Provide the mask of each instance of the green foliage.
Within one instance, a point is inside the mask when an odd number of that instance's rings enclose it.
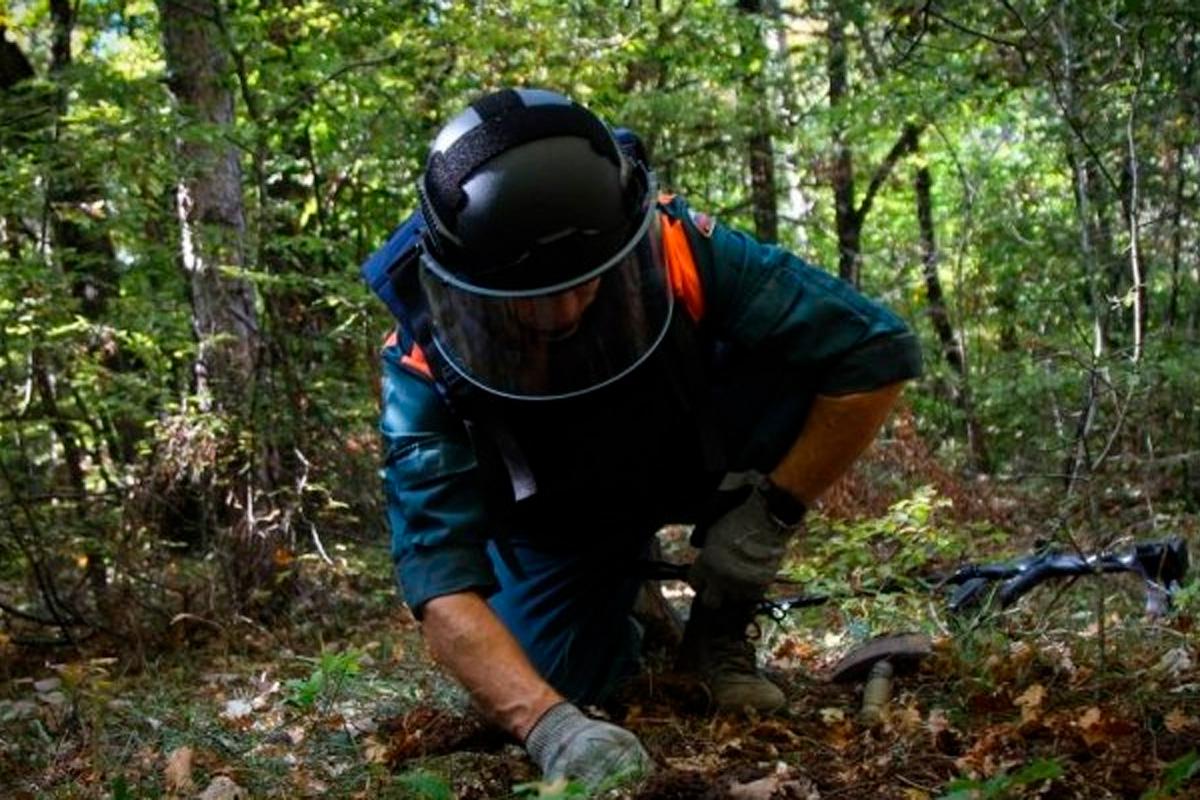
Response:
[[[131,789],[127,780],[122,776],[116,776],[110,782],[109,786],[112,800],[133,800],[137,796]]]
[[[337,652],[326,652],[316,659],[304,659],[315,666],[306,678],[289,680],[286,685],[288,692],[288,702],[304,710],[322,709],[326,711],[337,702],[361,671],[361,653],[350,649]]]
[[[424,770],[414,770],[397,776],[394,783],[400,790],[399,797],[414,800],[453,800],[454,794],[451,787],[445,778],[435,773]]]
[[[166,69],[159,2],[54,4],[35,0],[6,9],[3,36],[28,59],[35,76],[0,91],[0,478],[2,596],[32,620],[5,615],[4,629],[107,630],[148,645],[179,631],[178,613],[205,620],[286,609],[297,584],[289,559],[341,539],[383,535],[376,467],[377,348],[392,319],[362,286],[355,268],[417,204],[415,186],[431,137],[447,117],[482,92],[511,84],[559,88],[644,136],[661,184],[735,228],[753,227],[749,143],[770,134],[783,244],[832,269],[842,251],[833,186],[844,149],[860,207],[867,185],[879,188],[870,209],[861,208],[863,286],[907,319],[925,343],[927,375],[907,396],[922,434],[951,465],[968,462],[965,424],[974,416],[988,444],[987,471],[1061,490],[1064,474],[1078,478],[1066,508],[1158,509],[1157,492],[1193,512],[1200,504],[1194,443],[1200,428],[1200,251],[1196,239],[1198,23],[1187,3],[1026,2],[895,9],[882,3],[786,4],[782,15],[744,13],[727,1],[616,3],[588,0],[475,3],[300,0],[283,4],[221,4],[219,47],[233,110],[227,127],[182,113]],[[184,269],[177,186],[202,166],[179,142],[234,146],[242,175],[244,271],[231,270],[255,289],[256,376],[236,414],[209,413],[196,402],[194,290]],[[812,550],[795,573],[817,591],[838,579],[869,590],[962,555],[973,532],[945,524],[943,498],[919,493],[874,522],[813,522]],[[939,275],[951,327],[965,349],[972,406],[966,407],[933,329],[911,178],[918,163],[931,169]],[[837,14],[847,26],[847,92],[840,104],[829,103],[829,29]],[[919,150],[879,172],[906,122],[923,126]],[[70,25],[70,63],[55,62],[56,23]],[[1146,321],[1144,348],[1134,362],[1135,305]],[[261,563],[250,565],[230,545],[241,534]]]
[[[585,786],[578,782],[561,779],[553,782],[543,782],[539,781],[517,784],[513,786],[513,792],[517,797],[535,798],[539,800],[571,800],[575,798],[586,798],[592,796]]]
[[[868,592],[898,583],[916,586],[919,576],[930,571],[932,565],[961,558],[978,538],[954,527],[946,520],[946,513],[952,504],[948,498],[940,497],[932,484],[917,488],[909,497],[894,503],[882,517],[862,520],[832,520],[813,515],[809,522],[802,560],[787,565],[788,576],[815,590],[834,591],[845,580],[857,588]]]
[[[987,780],[959,779],[950,782],[947,786],[948,793],[939,796],[939,800],[1005,800],[1016,796],[1014,792],[1033,785],[1062,777],[1064,770],[1056,759],[1043,759],[1034,761],[1013,773],[1003,772]]]
[[[1200,773],[1200,756],[1193,750],[1165,766],[1159,786],[1143,794],[1140,800],[1169,800],[1173,798],[1183,796],[1178,793]]]

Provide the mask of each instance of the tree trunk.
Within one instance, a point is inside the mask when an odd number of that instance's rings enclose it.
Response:
[[[1178,319],[1182,272],[1183,236],[1185,196],[1185,147],[1182,139],[1175,148],[1172,163],[1174,171],[1174,183],[1172,195],[1172,203],[1170,249],[1171,272],[1170,289],[1164,322],[1166,329],[1170,332],[1174,330]]]
[[[860,238],[861,224],[856,214],[854,176],[852,152],[846,138],[846,126],[838,117],[843,113],[848,89],[847,49],[844,16],[836,4],[830,13],[827,33],[829,44],[827,71],[829,90],[829,107],[834,118],[832,139],[833,159],[831,178],[835,209],[835,224],[839,248],[838,271],[840,277],[856,287],[860,282]]]
[[[7,40],[7,27],[0,23],[0,90],[8,90],[22,81],[33,77],[35,73],[31,64],[18,45]]]
[[[921,242],[923,271],[930,319],[941,344],[944,358],[955,375],[954,401],[964,419],[968,443],[970,464],[974,470],[985,469],[988,462],[983,433],[974,412],[966,361],[960,338],[955,334],[946,305],[938,271],[938,261],[931,193],[932,180],[929,168],[923,165],[917,170],[914,185]]]
[[[51,73],[57,84],[56,112],[53,136],[55,158],[47,176],[47,194],[52,213],[51,224],[55,253],[63,271],[71,280],[73,295],[78,299],[83,316],[96,321],[105,313],[109,299],[116,295],[118,278],[115,250],[105,220],[102,182],[93,162],[75,151],[75,145],[60,122],[66,113],[70,87],[69,69],[72,63],[71,43],[76,13],[69,0],[51,0],[50,7],[53,24],[51,51]]]
[[[858,287],[861,281],[861,242],[862,226],[872,207],[875,198],[900,160],[917,148],[924,125],[910,122],[904,124],[897,139],[882,162],[876,166],[860,202],[856,198],[853,154],[847,138],[846,126],[840,117],[845,114],[849,83],[848,73],[847,20],[836,1],[830,12],[827,33],[829,44],[827,67],[830,109],[833,117],[833,157],[831,180],[835,204],[835,224],[839,246],[839,277]]]
[[[763,242],[774,243],[778,241],[778,222],[777,189],[775,177],[775,159],[771,128],[772,113],[768,100],[767,73],[769,56],[761,23],[763,0],[740,0],[739,9],[753,19],[752,36],[745,36],[744,41],[747,52],[757,53],[761,67],[759,72],[746,75],[743,84],[744,104],[752,121],[747,142],[749,168],[751,184],[751,203],[755,224],[756,238]]]
[[[198,342],[195,382],[201,410],[217,412],[229,419],[234,433],[224,441],[233,462],[212,482],[203,499],[219,529],[230,588],[237,600],[248,601],[262,588],[274,597],[276,536],[267,536],[259,528],[254,506],[273,490],[261,436],[239,437],[235,430],[254,426],[253,403],[260,346],[255,287],[239,273],[246,265],[246,229],[241,167],[237,151],[226,139],[234,121],[233,80],[220,0],[160,0],[159,4],[170,87],[185,121],[178,147],[181,176],[176,189],[176,209],[180,226],[181,264],[189,282],[194,333]]]
[[[237,409],[252,391],[259,338],[253,285],[237,274],[245,265],[245,216],[242,192],[242,173],[236,149],[213,133],[231,128],[234,118],[234,102],[228,70],[228,56],[217,21],[222,17],[219,0],[159,0],[169,84],[184,118],[207,131],[183,130],[179,150],[183,176],[177,187],[177,213],[181,228],[181,262],[190,283],[194,330],[199,346],[196,368],[196,387],[205,408]]]
[[[1083,404],[1078,414],[1073,440],[1066,455],[1062,471],[1067,495],[1072,494],[1079,480],[1090,477],[1090,460],[1088,440],[1096,416],[1101,363],[1107,349],[1108,327],[1107,308],[1104,300],[1100,273],[1097,267],[1095,246],[1098,235],[1092,222],[1096,178],[1095,169],[1078,138],[1069,134],[1065,152],[1072,172],[1078,226],[1080,263],[1085,275],[1092,318],[1092,349]],[[1070,120],[1078,118],[1076,82],[1076,59],[1074,38],[1066,14],[1061,10],[1052,25],[1060,46],[1062,58],[1062,110],[1065,127],[1070,128]]]

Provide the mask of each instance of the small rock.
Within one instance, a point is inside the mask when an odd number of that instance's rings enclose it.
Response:
[[[1163,655],[1158,664],[1158,669],[1177,679],[1183,674],[1191,670],[1193,666],[1193,662],[1187,648],[1183,647],[1177,647],[1169,650]]]
[[[67,700],[66,696],[61,691],[51,691],[51,692],[39,694],[37,699],[49,705],[58,707],[66,704]]]
[[[247,792],[228,777],[222,775],[214,778],[207,788],[200,795],[198,800],[243,800],[248,797]]]
[[[365,734],[372,734],[377,732],[379,728],[378,724],[375,720],[368,716],[365,716],[347,720],[347,727],[355,736]]]
[[[62,682],[60,678],[56,677],[52,677],[36,681],[34,684],[35,691],[39,693],[49,693],[61,688]]]

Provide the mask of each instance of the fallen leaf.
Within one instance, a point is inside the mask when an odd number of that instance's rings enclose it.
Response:
[[[903,707],[890,709],[888,716],[888,722],[893,729],[906,734],[911,734],[919,730],[922,726],[922,716],[918,708],[914,704]]]
[[[728,788],[726,796],[734,800],[770,800],[775,797],[803,798],[803,800],[819,800],[820,796],[811,780],[797,774],[785,764],[779,763],[771,774],[747,783],[734,783]]]
[[[1021,709],[1021,720],[1023,724],[1035,722],[1041,717],[1041,706],[1046,694],[1045,688],[1040,684],[1034,684],[1012,702]]]
[[[369,763],[383,764],[387,762],[388,752],[389,748],[385,743],[373,738],[368,738],[364,750],[364,758]]]
[[[1171,734],[1177,734],[1190,727],[1194,727],[1197,723],[1197,718],[1186,715],[1180,708],[1176,708],[1166,714],[1164,718],[1164,726]]]
[[[1077,722],[1077,725],[1082,729],[1086,729],[1094,727],[1099,724],[1102,714],[1098,707],[1093,706],[1089,708]]]
[[[843,722],[845,719],[845,710],[835,707],[827,707],[821,709],[819,713],[823,722],[829,725]]]
[[[248,716],[252,713],[253,709],[252,703],[244,698],[235,698],[226,702],[220,717],[231,720],[238,720]]]
[[[1137,732],[1140,728],[1131,722],[1112,715],[1104,715],[1098,707],[1090,707],[1076,722],[1081,737],[1089,747],[1105,744],[1118,737],[1128,736]]]
[[[931,734],[935,736],[950,728],[950,723],[945,709],[936,708],[930,710],[927,723],[928,728]]]
[[[852,745],[856,739],[856,735],[853,724],[849,720],[844,720],[838,723],[830,725],[826,739],[827,743],[833,748],[839,752],[844,752]]]
[[[164,781],[169,791],[181,794],[190,794],[194,789],[192,773],[192,766],[194,753],[192,748],[188,746],[183,746],[176,749],[168,756],[166,765],[164,769]]]

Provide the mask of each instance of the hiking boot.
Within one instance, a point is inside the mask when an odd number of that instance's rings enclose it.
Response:
[[[782,690],[759,673],[756,666],[755,649],[746,631],[753,617],[753,606],[713,609],[706,607],[697,599],[693,603],[680,648],[678,667],[683,671],[697,674],[705,683],[718,710],[729,711],[750,709],[760,712],[774,711],[784,706],[787,701]]]

